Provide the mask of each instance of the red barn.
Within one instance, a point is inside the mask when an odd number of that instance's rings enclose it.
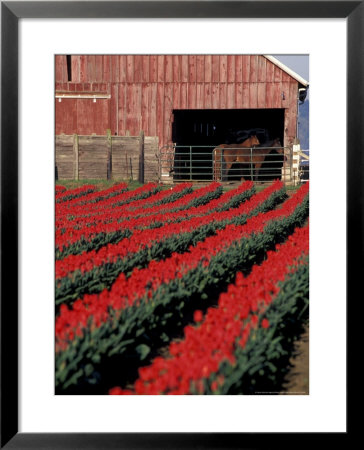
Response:
[[[105,135],[108,128],[113,136],[138,135],[142,129],[146,136],[157,136],[160,148],[172,143],[179,145],[216,145],[234,140],[241,133],[256,129],[272,139],[278,137],[284,146],[291,146],[297,138],[298,99],[300,92],[303,98],[308,83],[273,57],[264,55],[57,55],[55,59],[56,103],[56,134]]]

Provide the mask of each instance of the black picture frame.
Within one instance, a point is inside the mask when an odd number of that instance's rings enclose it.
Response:
[[[327,444],[328,436],[324,433],[275,433],[60,433],[18,433],[18,426],[18,280],[18,75],[18,22],[20,18],[200,18],[347,18],[347,26],[347,232],[347,312],[350,298],[357,300],[357,292],[363,271],[363,181],[364,115],[364,1],[264,1],[196,1],[190,2],[126,1],[106,2],[18,1],[1,2],[1,292],[1,365],[0,369],[1,385],[1,448],[12,449],[82,449],[119,449],[171,448],[175,449],[196,448],[226,449],[231,448],[270,448],[278,439],[281,447],[306,447],[314,436],[316,445]],[[347,432],[335,434],[336,444],[346,445],[352,430],[347,410]],[[352,349],[348,335],[347,374]]]

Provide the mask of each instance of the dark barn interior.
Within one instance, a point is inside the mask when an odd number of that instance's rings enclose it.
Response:
[[[172,140],[176,144],[174,166],[174,180],[211,180],[213,169],[213,149],[221,144],[228,144],[241,143],[251,135],[256,134],[260,142],[261,146],[265,146],[270,140],[278,138],[283,145],[284,133],[284,108],[279,109],[238,109],[218,110],[214,109],[200,110],[173,110],[174,119],[172,127]],[[263,164],[264,181],[279,177],[283,158],[272,151]],[[244,179],[249,179],[251,172],[250,167],[234,164],[228,174],[228,181],[240,180],[244,172]]]

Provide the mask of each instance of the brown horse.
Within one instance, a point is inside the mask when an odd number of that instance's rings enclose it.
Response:
[[[222,166],[226,176],[231,167],[233,163],[238,161],[238,157],[244,159],[245,155],[249,155],[249,163],[250,161],[250,149],[260,144],[258,138],[254,135],[239,144],[222,144],[217,147],[213,150],[214,168],[214,180],[218,181],[222,179]]]
[[[254,164],[255,172],[255,177],[258,178],[261,167],[264,162],[265,158],[273,151],[280,155],[284,155],[284,149],[281,144],[280,140],[277,138],[273,140],[266,142],[259,147],[254,149],[252,160]],[[248,159],[247,157],[244,162],[250,162],[250,154]]]
[[[267,155],[274,150],[278,154],[284,154],[284,150],[278,138],[264,144],[260,144],[256,136],[252,136],[241,144],[221,145],[215,149],[214,179],[219,181],[219,176],[221,173],[221,162],[225,164],[224,171],[226,176],[233,164],[250,164],[254,165],[254,178],[257,178],[262,165]],[[221,152],[223,152],[223,157],[221,156]],[[261,147],[256,147],[257,144]]]

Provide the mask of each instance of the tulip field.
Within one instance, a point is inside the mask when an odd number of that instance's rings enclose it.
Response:
[[[57,184],[55,192],[55,394],[142,395],[261,394],[280,391],[294,344],[308,319],[309,253],[309,183],[304,184],[288,193],[282,182],[278,180],[260,190],[249,180],[225,192],[221,183],[214,182],[202,187],[185,182],[169,188],[152,182],[132,190],[125,182],[101,189],[93,185],[67,189]]]

